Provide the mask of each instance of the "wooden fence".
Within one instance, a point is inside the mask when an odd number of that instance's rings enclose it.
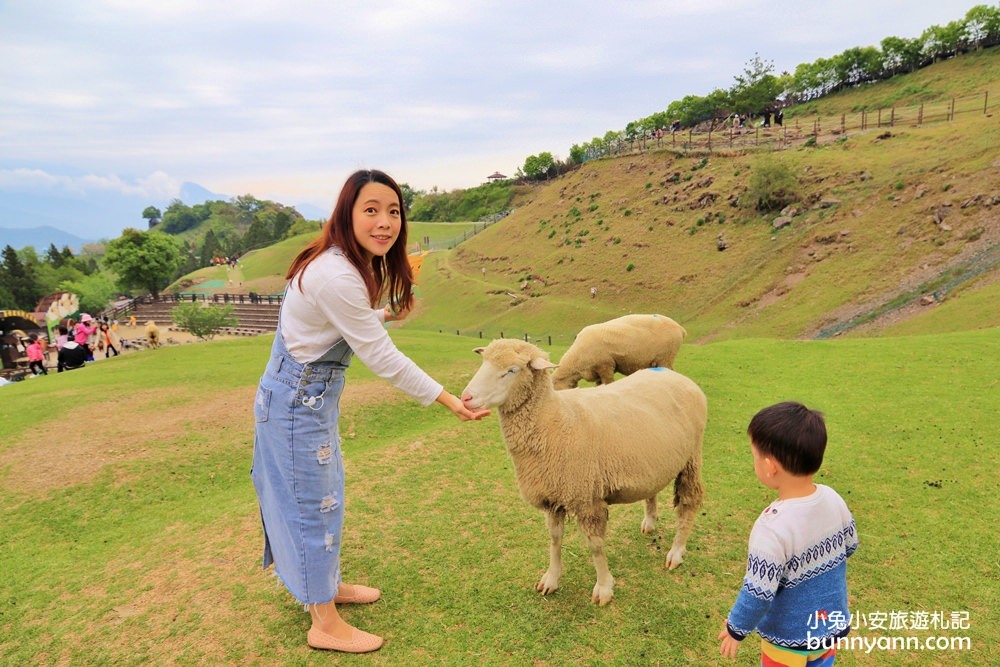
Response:
[[[734,128],[709,124],[706,129],[701,126],[690,128],[686,132],[666,133],[661,136],[643,136],[611,142],[604,153],[590,157],[617,156],[647,152],[651,150],[666,149],[688,152],[711,152],[715,150],[732,150],[765,147],[779,150],[813,136],[817,142],[824,135],[838,137],[854,132],[874,130],[883,128],[919,127],[926,124],[955,121],[959,116],[990,115],[998,110],[997,96],[991,97],[989,91],[976,94],[951,98],[943,101],[903,107],[891,107],[869,111],[865,110],[838,116],[796,116],[780,125]]]

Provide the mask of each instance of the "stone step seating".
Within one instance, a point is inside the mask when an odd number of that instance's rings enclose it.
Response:
[[[237,326],[223,328],[218,333],[237,335],[256,335],[274,332],[277,328],[280,303],[229,303],[232,307],[232,315],[237,321]],[[159,327],[169,330],[177,330],[172,324],[171,313],[178,303],[157,301],[141,303],[136,302],[134,310],[127,311],[119,315],[119,332],[129,332],[131,328],[126,325],[122,327],[123,322],[127,323],[130,314],[134,314],[137,320],[136,326],[133,330],[139,335],[147,321],[153,320]]]

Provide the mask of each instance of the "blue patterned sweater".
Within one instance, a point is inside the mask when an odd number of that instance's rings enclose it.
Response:
[[[767,507],[755,523],[750,535],[746,572],[741,590],[727,620],[728,633],[740,641],[755,630],[765,639],[775,645],[793,649],[816,648],[809,642],[846,635],[850,628],[846,573],[847,559],[859,547],[855,521],[842,498],[830,487],[817,484],[816,492],[806,497],[775,501]]]

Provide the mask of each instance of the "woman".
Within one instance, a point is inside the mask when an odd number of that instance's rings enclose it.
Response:
[[[89,314],[84,313],[81,317],[80,321],[76,324],[73,330],[75,342],[86,350],[87,356],[87,361],[94,361],[93,350],[90,344],[89,339],[96,333],[97,328]]]
[[[412,274],[406,254],[407,228],[400,187],[389,175],[379,171],[357,171],[348,178],[324,231],[292,261],[271,356],[257,392],[255,403],[256,425],[252,477],[260,506],[265,538],[263,566],[274,563],[277,575],[296,598],[308,606],[313,621],[306,640],[314,648],[360,653],[380,649],[382,638],[350,626],[338,615],[337,604],[374,602],[381,596],[378,589],[340,582],[340,553],[344,508],[344,479],[338,428],[339,400],[344,384],[344,373],[354,353],[374,372],[426,405],[439,402],[462,420],[479,420],[490,411],[472,412],[396,348],[382,324],[405,317],[412,306]],[[384,309],[377,306],[385,297],[389,303]]]

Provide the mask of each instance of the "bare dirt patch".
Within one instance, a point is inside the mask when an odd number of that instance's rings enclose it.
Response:
[[[251,413],[256,385],[188,399],[183,388],[151,390],[142,394],[94,401],[68,410],[59,422],[49,422],[27,433],[0,454],[0,469],[7,468],[7,474],[0,482],[5,489],[20,493],[43,494],[49,490],[87,482],[92,479],[107,465],[138,459],[150,454],[154,442],[168,442],[182,438],[194,426],[201,432],[232,428],[234,422],[245,423],[248,434],[253,430]],[[361,406],[402,400],[400,392],[385,381],[347,383],[341,399],[341,405]]]
[[[0,469],[9,467],[7,477],[0,482],[9,490],[24,493],[43,493],[49,490],[89,481],[107,465],[140,458],[148,454],[153,441],[170,441],[183,437],[193,422],[201,430],[222,428],[245,416],[249,430],[252,423],[249,416],[255,387],[220,392],[210,397],[176,403],[176,398],[184,396],[184,389],[153,390],[143,394],[96,401],[67,410],[63,419],[47,423],[27,433],[23,440],[16,441],[0,455]],[[176,406],[166,410],[161,408],[166,401]]]

